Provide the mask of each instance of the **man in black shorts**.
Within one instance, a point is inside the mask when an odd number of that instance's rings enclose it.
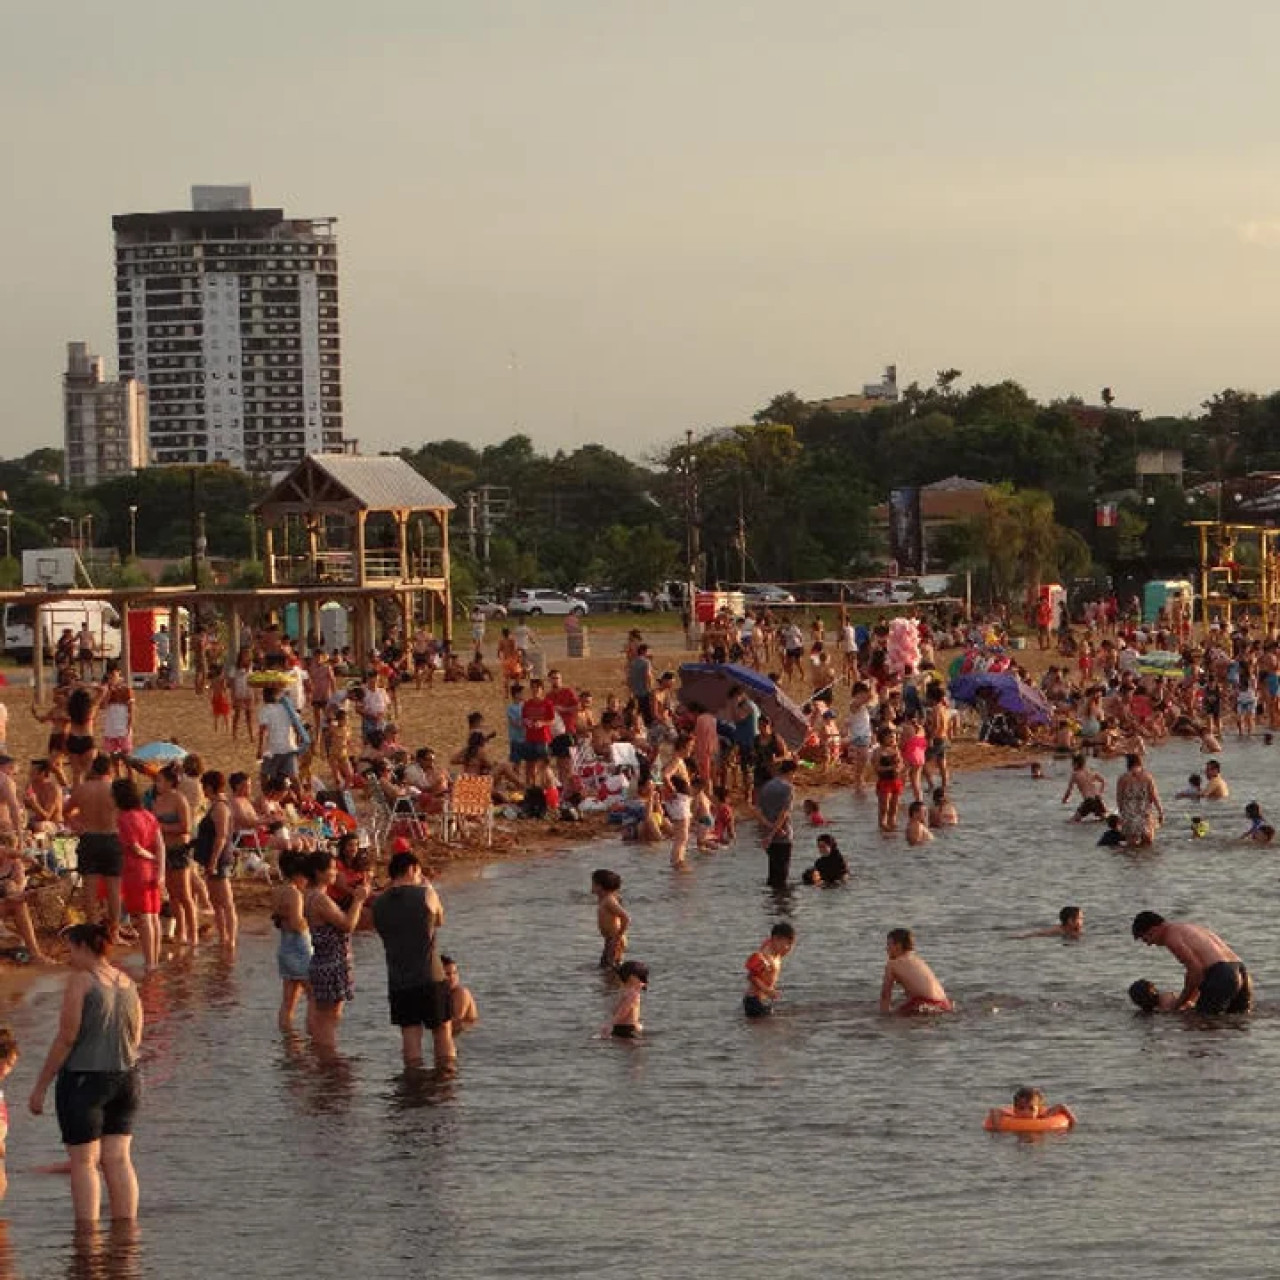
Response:
[[[111,760],[107,756],[100,754],[94,757],[87,776],[72,788],[68,803],[78,830],[77,869],[84,881],[85,901],[91,917],[98,909],[98,888],[100,881],[105,883],[109,924],[114,938],[121,917],[121,892],[124,855],[116,830],[117,809],[112,795]]]
[[[393,854],[389,863],[390,886],[373,903],[374,924],[385,946],[391,1023],[401,1029],[403,1058],[406,1069],[422,1069],[424,1029],[432,1031],[434,1067],[441,1073],[451,1072],[456,1064],[456,1052],[453,1041],[449,989],[436,946],[436,933],[444,918],[443,908],[433,887],[425,881],[418,858],[404,846]]]

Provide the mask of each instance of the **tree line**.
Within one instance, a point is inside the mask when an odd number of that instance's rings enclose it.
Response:
[[[1229,388],[1212,396],[1195,415],[1151,418],[1115,407],[1108,392],[1096,408],[1075,399],[1040,404],[1013,380],[962,387],[959,370],[943,370],[931,385],[910,384],[897,402],[842,413],[784,391],[743,423],[692,431],[639,460],[598,444],[544,453],[523,433],[486,447],[440,438],[399,453],[457,503],[452,535],[460,593],[527,585],[607,587],[629,595],[690,572],[706,583],[747,580],[798,582],[884,572],[885,551],[872,526],[871,511],[893,488],[926,485],[956,474],[993,485],[983,516],[948,532],[940,545],[949,568],[976,570],[995,595],[1006,597],[1033,580],[1087,574],[1158,574],[1187,570],[1196,550],[1186,519],[1236,513],[1245,474],[1280,468],[1280,392],[1261,397]],[[128,557],[189,557],[196,518],[202,519],[210,557],[251,562],[257,547],[251,509],[267,482],[224,466],[148,469],[75,492],[61,487],[59,451],[44,449],[0,464],[11,551],[68,540],[71,529]],[[1149,449],[1181,450],[1188,485],[1217,484],[1218,492],[1197,498],[1170,476],[1136,482],[1136,454]],[[1115,505],[1117,518],[1099,527],[1098,504]]]

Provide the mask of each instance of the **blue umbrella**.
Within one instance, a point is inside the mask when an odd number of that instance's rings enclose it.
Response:
[[[679,669],[681,680],[679,698],[683,704],[697,703],[713,714],[720,712],[738,691],[745,692],[769,718],[781,738],[793,749],[803,744],[808,732],[808,722],[801,708],[781,690],[773,680],[748,667],[726,663],[684,663]]]
[[[155,741],[141,746],[130,753],[130,759],[140,764],[150,766],[162,766],[184,760],[188,754],[187,750],[176,743],[168,741]]]
[[[1033,724],[1050,724],[1053,719],[1053,710],[1043,693],[1011,672],[993,673],[986,672],[961,675],[951,681],[949,687],[952,698],[959,703],[975,704],[983,693],[993,695],[998,706],[1012,715],[1024,717]]]

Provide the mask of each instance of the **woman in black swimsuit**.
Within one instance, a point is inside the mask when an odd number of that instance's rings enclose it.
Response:
[[[68,753],[72,784],[79,782],[87,773],[94,754],[93,722],[100,698],[86,686],[77,686],[67,698],[67,711],[66,748]]]

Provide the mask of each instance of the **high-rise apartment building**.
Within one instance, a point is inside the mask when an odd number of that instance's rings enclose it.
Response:
[[[193,187],[191,211],[115,215],[119,369],[143,382],[149,395],[151,460],[157,464],[225,461],[245,469],[270,471],[290,466],[309,453],[343,451],[342,398],[336,219],[288,219],[281,209],[253,209],[250,187]]]
[[[148,464],[146,390],[134,378],[124,377],[112,382],[105,381],[103,358],[89,352],[85,342],[68,343],[66,372],[63,377],[64,405],[64,480],[69,488],[89,487],[114,475],[129,473]]]

